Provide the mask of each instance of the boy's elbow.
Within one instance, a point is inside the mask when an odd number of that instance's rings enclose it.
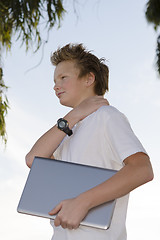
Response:
[[[146,183],[152,181],[154,179],[154,175],[153,170],[151,164],[147,167],[146,174]]]
[[[33,161],[33,159],[31,158],[29,153],[28,153],[25,158],[26,165],[30,168],[31,168]]]
[[[150,161],[149,156],[143,153],[138,153],[134,155],[133,155],[125,160],[125,164],[127,165],[128,163],[132,170],[130,171],[133,171],[134,169],[135,175],[135,179],[137,182],[137,183],[139,186],[144,184],[153,180],[154,176],[152,166]]]
[[[142,165],[142,173],[144,177],[144,183],[146,183],[152,181],[154,179],[154,175],[153,170],[149,157],[148,158],[145,164],[144,165],[143,167]]]

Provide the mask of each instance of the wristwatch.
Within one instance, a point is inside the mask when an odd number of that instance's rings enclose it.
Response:
[[[69,127],[68,121],[62,118],[60,118],[59,120],[58,118],[57,124],[57,128],[64,132],[69,136],[71,136],[73,133],[71,129]]]

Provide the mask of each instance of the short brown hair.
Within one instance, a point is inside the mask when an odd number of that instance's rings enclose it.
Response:
[[[60,62],[64,61],[71,60],[75,61],[77,66],[80,70],[79,78],[80,76],[80,78],[91,72],[95,75],[95,83],[94,90],[97,95],[104,95],[107,89],[108,92],[108,81],[109,71],[108,66],[104,63],[105,59],[103,58],[98,58],[89,51],[87,51],[85,47],[81,44],[71,44],[71,43],[61,48],[58,48],[51,56],[51,61],[54,66],[57,66]]]

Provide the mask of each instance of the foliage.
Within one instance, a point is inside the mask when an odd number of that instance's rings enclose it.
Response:
[[[146,13],[145,11],[146,18],[148,22],[153,24],[154,26],[155,31],[158,31],[158,29],[160,26],[160,0],[149,0],[146,5]],[[158,73],[160,74],[160,34],[157,38],[157,42],[156,55],[156,65]]]
[[[160,34],[157,39],[157,47],[156,51],[157,57],[157,63],[156,61],[157,65],[157,69],[160,75]]]
[[[7,51],[11,49],[13,36],[18,36],[16,40],[21,41],[21,44],[25,44],[27,52],[34,44],[36,52],[39,49],[42,43],[41,33],[42,31],[42,27],[45,23],[45,29],[48,33],[57,23],[58,28],[60,26],[60,22],[65,11],[63,7],[63,0],[0,0],[0,63],[2,56],[2,50],[4,49]],[[9,106],[7,98],[4,92],[7,88],[4,83],[3,76],[3,70],[0,65],[0,136],[6,144],[6,138],[5,117],[7,113]]]
[[[4,90],[8,89],[7,88],[4,83],[3,78],[3,71],[1,67],[0,70],[0,135],[2,139],[6,144],[7,140],[6,131],[5,117],[7,113],[8,108],[9,108],[8,104],[8,100],[5,94],[4,95]]]
[[[44,20],[45,22],[45,27],[49,30],[57,23],[59,26],[62,15],[65,11],[62,4],[63,0],[4,0],[0,0],[0,41],[3,47],[10,48],[12,43],[11,41],[14,34],[18,32],[18,36],[17,40],[21,39],[23,44],[24,42],[26,46],[27,51],[31,45],[35,42],[37,46],[37,50],[40,47],[42,39],[41,40],[40,26]]]

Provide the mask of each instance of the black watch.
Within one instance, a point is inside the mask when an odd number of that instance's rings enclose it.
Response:
[[[59,120],[58,118],[57,125],[58,129],[60,129],[60,130],[65,132],[68,136],[71,136],[73,133],[71,129],[69,127],[68,121],[62,118],[60,118]]]

